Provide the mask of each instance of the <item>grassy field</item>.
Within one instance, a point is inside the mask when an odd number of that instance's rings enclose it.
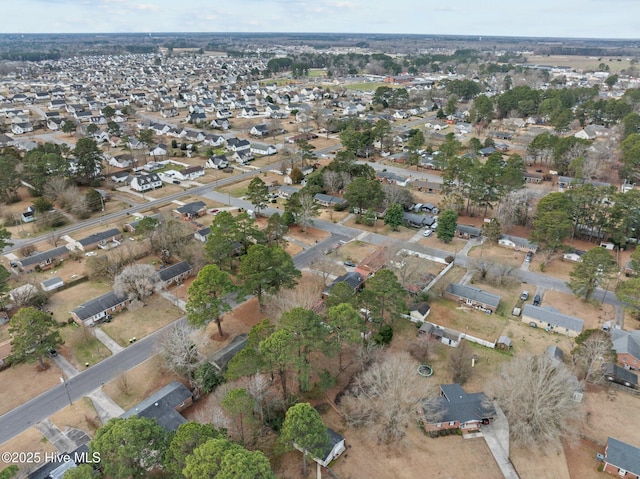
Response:
[[[366,82],[364,83],[359,83],[345,84],[343,87],[348,90],[374,91],[381,86],[388,86],[393,87],[393,85],[380,82]]]
[[[64,341],[64,345],[60,348],[63,355],[77,368],[86,363],[94,364],[111,355],[110,351],[98,340],[94,336],[92,328],[87,328],[74,324],[67,325],[59,330]]]
[[[326,73],[325,69],[319,68],[321,69],[310,69],[308,75],[309,78],[312,78],[324,76],[326,75]]]
[[[555,66],[567,66],[576,69],[598,71],[600,63],[603,63],[609,67],[611,73],[619,73],[621,70],[629,68],[631,65],[630,60],[625,57],[604,57],[582,56],[545,55],[541,56],[531,55],[527,57],[527,64],[539,64]]]
[[[127,347],[131,338],[140,339],[170,323],[183,315],[183,312],[174,305],[160,295],[156,294],[148,298],[146,306],[133,310],[126,310],[114,316],[114,318],[111,323],[104,323],[101,327],[107,334],[122,346]]]

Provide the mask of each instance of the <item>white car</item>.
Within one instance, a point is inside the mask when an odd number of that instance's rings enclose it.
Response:
[[[427,229],[423,232],[423,236],[426,237],[428,237],[432,235],[433,234],[433,230],[429,229]]]
[[[97,256],[97,253],[93,251],[89,252],[88,252],[84,255],[87,257]]]

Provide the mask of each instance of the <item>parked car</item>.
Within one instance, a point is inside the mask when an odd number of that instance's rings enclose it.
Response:
[[[432,235],[433,234],[433,230],[429,229],[427,229],[423,232],[423,236],[426,237],[428,237]]]
[[[345,262],[344,260],[344,265],[350,267],[356,267],[356,265],[353,261],[347,260]]]
[[[525,261],[527,262],[531,262],[533,256],[533,252],[528,252],[525,257]]]
[[[529,325],[532,328],[536,328],[537,326],[538,325],[534,322],[530,322]]]
[[[182,183],[178,180],[173,180],[172,183],[178,185]]]
[[[522,301],[526,301],[529,297],[529,292],[525,290],[521,293],[520,298]]]
[[[538,294],[536,294],[533,300],[533,305],[535,306],[539,306],[541,303],[541,296]]]

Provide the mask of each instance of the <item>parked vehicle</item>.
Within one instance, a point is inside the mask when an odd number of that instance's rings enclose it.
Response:
[[[344,265],[350,267],[356,267],[356,265],[353,261],[347,260],[345,262],[344,260]]]
[[[525,257],[525,261],[527,262],[531,262],[533,256],[533,252],[528,252]]]
[[[538,294],[536,294],[533,300],[533,305],[535,306],[539,306],[541,303],[541,296]]]
[[[433,230],[431,229],[427,229],[423,232],[423,236],[426,237],[428,237],[432,235],[433,234]]]
[[[525,290],[521,293],[520,298],[522,301],[526,301],[529,297],[529,292]]]

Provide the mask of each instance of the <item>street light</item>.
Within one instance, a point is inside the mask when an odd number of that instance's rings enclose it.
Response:
[[[61,383],[63,384],[69,401],[70,406],[73,405],[70,394],[68,389],[68,385],[64,377],[62,376],[59,378]]]

